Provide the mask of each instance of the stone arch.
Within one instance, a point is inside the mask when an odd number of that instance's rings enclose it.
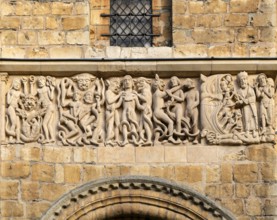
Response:
[[[93,220],[116,220],[123,219],[148,220],[146,219],[157,220],[167,219],[184,220],[190,219],[197,220],[214,220],[219,219],[234,220],[235,218],[230,212],[221,207],[213,201],[208,198],[189,188],[163,179],[151,177],[139,176],[122,176],[124,177],[108,178],[90,182],[73,190],[62,197],[42,216],[41,220]]]

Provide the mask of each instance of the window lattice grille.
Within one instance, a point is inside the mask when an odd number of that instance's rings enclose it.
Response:
[[[151,0],[111,0],[111,4],[110,31],[110,42],[111,46],[136,47],[152,46],[152,36],[153,38],[152,29],[152,9]]]

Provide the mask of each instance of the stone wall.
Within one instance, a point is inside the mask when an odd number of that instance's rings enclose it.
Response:
[[[109,33],[109,17],[100,17],[101,13],[109,13],[109,0],[73,1],[38,1],[22,0],[18,1],[2,0],[0,11],[1,18],[0,27],[0,47],[0,57],[5,58],[120,58],[165,58],[176,57],[180,58],[197,57],[276,57],[276,1],[272,0],[210,0],[206,1],[186,0],[155,0],[152,5],[154,14],[160,14],[160,17],[153,17],[153,33],[161,35],[154,38],[153,47],[145,48],[131,48],[109,47],[109,38],[100,35]]]

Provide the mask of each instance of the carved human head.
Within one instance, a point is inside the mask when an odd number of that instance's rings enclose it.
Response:
[[[92,75],[88,73],[84,73],[82,74],[81,74],[77,76],[73,77],[73,81],[78,83],[77,84],[78,88],[82,91],[85,91],[89,89],[91,85],[91,82],[95,80],[95,77]]]
[[[244,89],[245,88],[247,87],[248,83],[248,73],[244,71],[242,72],[240,72],[237,76],[238,83],[240,87]]]
[[[133,80],[131,76],[130,75],[126,75],[125,77],[124,75],[123,82],[123,89],[129,89],[133,87]]]
[[[89,91],[85,93],[83,98],[85,103],[90,104],[94,103],[93,102],[93,93],[90,91]]]
[[[162,91],[164,90],[165,84],[163,80],[159,78],[159,77],[156,73],[155,78],[155,79],[153,83],[153,89],[156,90],[158,89]]]
[[[18,79],[14,79],[12,84],[12,88],[18,91],[19,90],[21,85],[21,81]]]
[[[80,99],[80,95],[76,90],[73,94],[73,98],[72,96],[73,100],[74,101],[78,101]]]
[[[42,76],[40,76],[37,81],[39,89],[40,88],[41,88],[45,86],[46,82],[46,78]]]
[[[191,79],[186,79],[185,82],[185,86],[189,89],[195,88],[195,84],[193,80]]]
[[[274,80],[271,78],[267,78],[267,84],[269,87],[273,87],[274,89],[275,85]]]
[[[180,85],[180,79],[179,81],[178,77],[174,76],[172,78],[171,76],[170,82],[170,86],[173,87]]]
[[[110,90],[114,93],[117,94],[119,93],[120,85],[120,80],[116,78],[111,80],[106,80],[106,85],[108,86],[109,90]]]
[[[265,74],[264,73],[260,73],[257,78],[257,83],[258,81],[259,86],[264,87],[267,85],[267,78]]]
[[[26,111],[30,111],[34,110],[37,104],[37,100],[36,97],[35,97],[31,95],[26,95],[28,96],[23,97],[22,101],[24,108]]]
[[[151,81],[143,77],[139,77],[136,81],[136,85],[139,92],[140,91],[144,89],[148,86],[149,88],[149,86],[151,82]]]

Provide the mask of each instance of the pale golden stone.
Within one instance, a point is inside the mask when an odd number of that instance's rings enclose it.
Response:
[[[65,34],[64,32],[56,31],[41,31],[43,32],[39,32],[38,39],[40,45],[57,45],[65,43]]]
[[[84,177],[83,181],[87,182],[93,180],[98,179],[104,176],[104,168],[103,166],[89,165],[84,165],[83,170],[83,179]]]
[[[23,204],[20,203],[16,201],[1,201],[1,213],[2,217],[23,217],[24,213]]]
[[[106,165],[104,168],[105,172],[105,176],[110,177],[119,176],[120,174],[120,167],[112,165]]]
[[[45,164],[39,163],[41,164],[33,164],[32,167],[32,180],[36,181],[53,182],[54,180],[54,167],[53,165]]]
[[[270,186],[265,184],[257,184],[259,185],[255,185],[253,188],[256,196],[259,197],[265,197],[270,196],[271,193]]]
[[[257,12],[259,3],[259,0],[231,0],[230,3],[230,10],[231,12],[240,13],[252,13]]]
[[[22,20],[22,29],[35,30],[44,29],[44,17],[35,17],[29,16],[31,17],[23,17]]]
[[[9,16],[5,16],[1,18],[0,23],[0,29],[19,29],[20,27],[20,19],[19,17]]]
[[[60,164],[56,164],[55,167],[55,183],[63,183],[64,181],[64,166]]]
[[[2,47],[2,57],[9,58],[25,58],[25,54],[26,54],[25,48],[21,47],[13,46],[9,46],[11,47]]]
[[[77,148],[73,149],[73,158],[74,162],[83,163],[83,162],[88,163],[92,163],[97,161],[97,150],[94,148],[88,147],[84,147],[82,148]]]
[[[276,55],[276,47],[275,49],[274,44],[256,44],[256,46],[254,46],[250,47],[250,57],[275,57]]]
[[[2,1],[1,5],[1,9],[0,10],[3,16],[10,15],[14,15],[15,11],[15,8],[13,4],[12,4],[8,1]]]
[[[174,16],[173,17],[174,27],[177,28],[187,29],[191,29],[195,26],[195,22],[196,20],[194,16],[186,15],[176,15]],[[184,31],[183,29],[182,31]],[[198,19],[197,20],[198,22]]]
[[[151,147],[135,148],[135,152],[136,162],[139,163],[164,162],[164,147],[160,147],[162,146],[158,147]]]
[[[240,28],[238,31],[237,41],[238,40],[240,42],[251,43],[249,42],[253,43],[257,42],[258,38],[258,30],[254,28],[248,27],[250,28]]]
[[[40,186],[38,182],[27,182],[23,181],[21,184],[21,195],[22,199],[28,201],[35,200],[39,199],[39,194]]]
[[[210,166],[206,167],[206,182],[209,183],[219,182],[220,180],[220,167],[217,165],[213,165],[215,166]]]
[[[205,12],[205,10],[204,3],[201,1],[190,1],[189,4],[189,12],[192,14],[200,14]]]
[[[172,12],[173,10],[173,15],[176,14],[185,14],[187,10],[187,1],[185,0],[173,0],[173,4],[172,2],[173,6],[171,7],[173,7]]]
[[[175,30],[173,34],[174,44],[178,45],[177,50],[180,46],[180,44],[184,45],[188,43],[193,43],[194,41],[194,40],[191,35],[191,31],[183,30]]]
[[[49,2],[34,2],[33,7],[33,15],[44,15],[51,14],[51,3]]]
[[[62,147],[64,148],[58,147],[48,147],[44,149],[44,158],[43,158],[46,162],[63,163],[67,163],[71,161],[72,148],[68,148]]]
[[[235,164],[234,167],[234,179],[236,182],[243,183],[257,182],[258,178],[258,169],[257,164]]]
[[[227,2],[223,0],[209,0],[208,2],[207,0],[205,11],[207,13],[226,13],[227,11]]]
[[[4,181],[0,181],[0,199],[17,199],[18,197],[18,187],[19,183],[16,181],[10,181],[8,182]]]
[[[45,211],[51,206],[51,203],[43,202],[36,202],[32,203],[27,203],[26,210],[28,211],[26,212],[27,218],[33,219],[36,218],[40,218]]]
[[[207,45],[197,44],[187,44],[185,45],[179,46],[175,48],[174,48],[173,52],[173,56],[177,58],[182,57],[206,57],[207,55],[208,47]]]
[[[43,183],[42,185],[41,183],[41,188],[40,195],[41,199],[47,200],[50,201],[54,201],[56,200],[64,194],[67,190],[65,186],[64,185],[56,184],[47,184]]]
[[[253,197],[252,198],[248,198],[246,201],[246,213],[251,216],[258,216],[262,215],[262,204],[260,200],[260,199]]]
[[[66,183],[76,183],[80,182],[81,178],[81,167],[78,165],[73,165],[69,164],[71,165],[65,165],[64,168],[64,178]]]
[[[52,14],[57,15],[68,15],[72,14],[73,7],[73,3],[59,2],[53,2],[52,5]]]
[[[231,55],[231,50],[230,45],[226,44],[228,45],[217,45],[209,47],[209,56],[212,57],[230,57]]]
[[[271,14],[267,13],[262,13],[264,14],[256,14],[253,16],[253,20],[251,22],[254,27],[271,27],[276,26],[276,21],[273,19],[276,19],[276,16],[275,16],[270,13]]]
[[[259,146],[254,146],[247,148],[247,155],[249,159],[249,160],[253,161],[262,162],[270,162],[277,161],[277,150],[270,145],[257,145]]]
[[[73,46],[66,46],[62,47],[53,47],[49,49],[50,57],[53,58],[82,58],[83,54],[82,48],[81,47]]]
[[[28,48],[28,50],[26,52],[26,57],[29,58],[45,58],[49,57],[49,55],[48,50],[44,47],[35,48],[37,47],[33,48]]]
[[[200,182],[202,181],[202,177],[203,167],[198,165],[192,165],[190,166],[176,166],[175,169],[176,180],[183,182],[193,183]]]
[[[197,20],[196,21],[196,27],[198,27],[213,28],[222,26],[222,15],[215,14],[213,15],[208,15],[204,14],[206,15],[200,15],[195,19],[193,20]]]
[[[249,56],[249,50],[247,44],[241,44],[235,43],[237,44],[234,44],[233,48],[232,53],[234,57],[245,57]]]
[[[60,23],[60,19],[56,17],[46,17],[45,22],[46,22],[45,27],[47,29],[53,30],[57,30],[59,27]]]
[[[27,178],[30,174],[30,164],[27,162],[2,162],[1,165],[1,174],[3,177],[18,178]]]
[[[62,18],[62,22],[61,20],[63,30],[77,30],[87,28],[89,24],[88,23],[88,18],[87,20],[86,16],[73,16],[71,17],[66,17]]]
[[[26,1],[17,1],[15,7],[15,14],[18,15],[32,15],[32,9],[33,5],[32,2]]]
[[[88,16],[89,12],[89,5],[87,3],[83,2],[76,2],[74,7],[75,11],[76,14],[79,15],[87,14]]]
[[[237,197],[240,198],[248,198],[250,194],[250,185],[244,184],[236,184],[235,188],[236,194]]]
[[[265,28],[260,28],[259,32],[260,36],[259,41],[262,42],[273,42],[273,44],[276,40],[277,33],[276,32],[275,28],[271,27],[263,27]]]
[[[101,10],[91,10],[90,26],[91,25],[109,25],[109,18],[105,17],[101,17],[101,14],[109,14],[110,9],[103,9]]]
[[[83,44],[88,45],[89,43],[89,32],[87,31],[74,31],[72,32],[68,32],[66,35],[66,42],[69,44],[81,45]]]
[[[37,33],[33,31],[24,31],[22,32],[18,32],[18,44],[25,45],[36,45],[38,42],[37,37]]]
[[[220,198],[224,198],[227,197],[232,198],[234,194],[234,186],[231,184],[221,184],[220,187]]]
[[[225,198],[227,199],[222,199],[222,200],[221,204],[226,208],[230,210],[231,212],[237,216],[242,215],[244,213],[244,209],[243,200],[241,199],[235,199]]]
[[[1,160],[3,161],[7,160],[5,161],[11,161],[15,159],[16,157],[16,150],[15,146],[10,145],[6,146],[5,145],[1,146],[0,150]]]
[[[248,23],[248,14],[227,14],[225,17],[224,22],[225,26],[239,27],[243,27],[247,25]]]
[[[2,31],[1,34],[2,45],[17,45],[17,33],[16,31],[12,31],[6,30],[8,31]]]
[[[165,147],[165,162],[168,163],[180,163],[187,162],[187,156],[186,158],[187,152],[187,147],[184,146],[180,147],[175,147],[169,146],[171,147]]]
[[[262,179],[265,181],[276,181],[277,179],[277,175],[276,162],[271,162],[273,163],[263,163],[261,167],[262,168],[261,172],[262,176]]]

